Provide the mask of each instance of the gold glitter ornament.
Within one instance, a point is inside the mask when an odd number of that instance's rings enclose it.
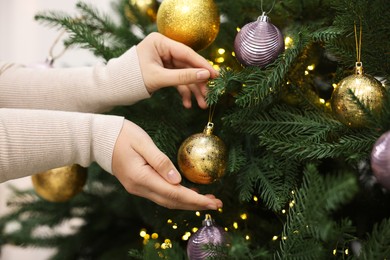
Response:
[[[360,103],[361,103],[375,115],[377,115],[382,111],[385,90],[381,83],[373,77],[363,73],[363,70],[361,62],[356,62],[355,74],[354,74],[345,78],[338,83],[332,94],[331,103],[332,110],[337,119],[344,124],[354,128],[364,127],[369,124],[368,119],[366,114],[356,101],[356,97]]]
[[[203,132],[192,135],[185,140],[181,145],[178,152],[178,162],[179,168],[183,175],[190,181],[199,184],[209,184],[221,178],[225,173],[227,158],[227,153],[226,146],[220,138],[212,134],[214,124],[209,122]]]
[[[332,93],[331,101],[331,105],[334,115],[343,123],[351,127],[359,128],[368,126],[369,120],[364,110],[369,109],[371,114],[378,116],[382,110],[385,94],[385,90],[381,83],[373,77],[363,74],[363,66],[361,61],[362,31],[362,26],[360,20],[360,30],[359,41],[358,39],[356,22],[354,25],[356,48],[356,55],[357,61],[355,65],[355,74],[347,77],[340,81]]]
[[[32,176],[32,180],[33,186],[37,194],[44,199],[51,202],[64,202],[69,200],[77,194],[81,192],[86,182],[87,176],[87,169],[80,166],[76,164],[73,165],[57,168],[41,173],[36,174]]]
[[[219,31],[220,23],[220,19],[218,9],[213,0],[164,0],[159,7],[157,14],[157,23],[158,31],[164,35],[172,39],[183,43],[192,48],[196,51],[201,50],[209,46],[215,39]]]

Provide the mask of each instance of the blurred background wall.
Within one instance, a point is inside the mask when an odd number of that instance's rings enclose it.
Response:
[[[43,62],[46,58],[53,43],[60,33],[57,29],[42,25],[34,20],[34,15],[38,12],[48,10],[59,10],[69,13],[76,13],[75,5],[79,0],[0,0],[0,60],[28,64]],[[32,248],[23,248],[7,245],[0,252],[0,260],[11,260],[30,259],[39,260],[48,259],[52,252],[52,250]],[[100,61],[86,50],[74,49],[69,49],[53,65],[57,67],[68,67],[92,65]],[[0,184],[0,215],[8,211],[7,204],[7,198],[12,194],[9,188],[10,185],[20,188],[31,188],[32,186],[30,177],[9,181]],[[111,12],[111,0],[85,0],[84,2],[91,3],[100,10],[107,13]],[[63,47],[60,41],[53,50],[54,54],[61,52]]]

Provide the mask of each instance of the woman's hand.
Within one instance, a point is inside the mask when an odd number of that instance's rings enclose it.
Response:
[[[137,52],[139,59],[140,65],[146,88],[151,93],[163,87],[176,86],[183,99],[183,105],[187,108],[191,108],[191,91],[196,98],[199,107],[203,108],[207,108],[205,97],[207,90],[206,84],[209,79],[217,77],[219,74],[211,65],[208,61],[194,51],[189,47],[183,44],[170,39],[158,33],[151,33],[142,40],[137,46]]]
[[[114,148],[112,167],[114,174],[129,193],[146,198],[162,206],[172,209],[195,210],[216,210],[222,207],[222,202],[211,195],[202,195],[190,189],[180,185],[181,177],[174,165],[165,154],[160,151],[146,132],[138,126],[129,121],[125,121]]]

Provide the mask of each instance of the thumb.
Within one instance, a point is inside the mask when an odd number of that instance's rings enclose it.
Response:
[[[162,85],[167,86],[185,85],[203,82],[207,81],[210,77],[211,75],[209,71],[205,69],[199,69],[190,68],[186,69],[164,69],[164,75],[160,78],[162,82],[161,83]]]
[[[131,144],[132,147],[146,162],[152,168],[159,174],[167,181],[172,184],[177,184],[181,182],[181,176],[167,155],[164,154],[155,144],[149,135],[141,128],[137,125],[127,120],[125,120],[123,128],[126,129],[127,135],[124,137],[133,140],[137,140]]]
[[[136,148],[136,150],[155,171],[159,174],[167,181],[172,184],[179,184],[181,181],[181,176],[167,155],[160,151],[158,147],[155,145],[151,139],[147,138],[139,143],[143,143],[142,148],[140,147]]]

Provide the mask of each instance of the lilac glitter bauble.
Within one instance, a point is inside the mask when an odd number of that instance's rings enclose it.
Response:
[[[374,174],[377,179],[378,183],[379,183],[385,188],[390,190],[390,131],[383,134],[376,142],[373,148],[371,155],[371,167]]]
[[[226,257],[223,253],[223,250],[215,250],[215,247],[226,247],[226,232],[220,227],[216,225],[213,219],[211,219],[211,216],[207,214],[205,219],[202,223],[202,227],[194,234],[190,238],[187,245],[187,253],[189,260],[203,260],[209,257],[217,259],[223,259]]]
[[[273,62],[284,49],[284,39],[282,34],[276,26],[269,22],[269,18],[264,13],[257,19],[258,20],[245,25],[237,34],[234,43],[234,48],[236,57],[240,63],[246,66],[253,66],[264,67]]]

